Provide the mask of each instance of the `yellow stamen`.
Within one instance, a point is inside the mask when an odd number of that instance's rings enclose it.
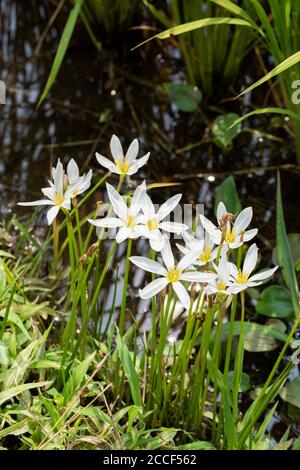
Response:
[[[54,197],[54,200],[55,204],[59,206],[60,205],[64,202],[65,199],[64,198],[62,194],[56,193]]]
[[[225,236],[226,240],[228,243],[232,243],[235,242],[235,237],[236,239],[235,234],[233,229],[232,232],[229,228],[226,232]]]
[[[136,224],[136,221],[134,216],[128,215],[126,222],[126,224],[125,224],[127,228],[134,228]]]
[[[237,279],[237,283],[243,284],[247,282],[249,274],[246,272],[244,272],[238,271]]]
[[[217,289],[220,290],[225,290],[226,288],[226,284],[222,281],[221,281],[217,283]]]
[[[200,261],[207,263],[210,261],[211,257],[211,248],[209,246],[205,246],[204,251],[200,253],[199,258]]]
[[[122,174],[126,174],[128,171],[131,165],[128,161],[127,157],[125,157],[123,161],[119,160],[115,160],[115,162],[114,162],[118,169]]]
[[[147,226],[150,231],[153,230],[157,229],[157,228],[159,224],[157,220],[156,219],[152,219],[147,222]]]
[[[168,272],[167,277],[171,283],[176,282],[179,280],[180,276],[180,270],[178,268],[174,267]]]

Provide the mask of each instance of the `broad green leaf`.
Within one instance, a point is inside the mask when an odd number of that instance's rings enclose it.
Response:
[[[282,203],[280,174],[278,171],[277,176],[277,183],[276,206],[276,231],[277,253],[279,264],[282,269],[285,281],[291,293],[295,316],[299,314],[300,307],[299,306],[299,290],[292,255],[286,230]]]
[[[287,341],[288,335],[279,329],[273,327],[252,322],[246,322],[244,325],[244,330],[246,334],[250,332],[259,333],[266,335],[283,342]],[[229,327],[229,323],[225,323],[222,327],[221,337],[225,339],[228,335]],[[240,334],[240,321],[234,321],[233,335],[236,336]],[[211,340],[214,341],[216,329],[214,329],[211,335]]]
[[[241,93],[236,97],[238,98],[247,93],[278,75],[287,70],[291,67],[297,64],[300,60],[300,51],[299,51],[294,54],[290,56],[274,68],[272,70],[259,80],[254,83],[254,84],[247,88]]]
[[[212,124],[213,142],[224,151],[228,151],[232,147],[232,143],[233,139],[239,135],[242,130],[241,122],[238,123],[239,117],[236,113],[228,113],[230,114],[221,115],[216,118]]]
[[[84,0],[76,0],[73,8],[70,12],[62,34],[57,50],[51,69],[49,76],[44,89],[38,103],[38,107],[45,98],[52,86],[56,78],[60,68],[66,52],[74,30],[75,26],[83,4]]]
[[[300,376],[298,376],[292,381],[288,383],[284,386],[280,392],[280,397],[285,401],[299,408],[300,408]]]
[[[36,388],[45,387],[51,384],[53,382],[49,381],[42,381],[44,382],[29,383],[15,386],[1,392],[0,393],[0,406],[5,402],[18,395],[19,395],[28,390]]]
[[[80,387],[84,379],[88,369],[95,356],[96,352],[91,354],[75,368],[64,387],[62,394],[64,398],[65,405],[74,395]]]
[[[239,392],[242,393],[243,393],[249,390],[251,386],[250,379],[249,375],[243,372],[242,371],[241,379],[239,387]],[[234,371],[230,371],[228,374],[228,384],[230,389],[233,390]]]
[[[163,87],[171,102],[175,104],[180,111],[187,112],[194,112],[197,110],[198,106],[202,99],[202,94],[198,87],[193,85],[177,83],[164,83]]]
[[[215,204],[215,214],[217,211],[218,203],[222,202],[225,204],[227,211],[233,214],[238,214],[241,210],[241,205],[240,201],[236,187],[234,177],[229,175],[218,187],[216,191]]]
[[[244,347],[246,351],[253,352],[264,352],[271,351],[277,348],[278,345],[273,337],[263,332],[255,331],[249,331],[245,336]]]
[[[283,318],[287,318],[291,316],[294,312],[293,305],[290,293],[288,289],[282,286],[278,285],[272,285],[263,290],[259,301],[256,305],[256,309],[257,313],[271,317]]]
[[[207,441],[196,441],[176,447],[176,450],[216,450],[216,448],[214,446],[214,445]]]
[[[242,19],[239,19],[227,17],[216,17],[214,18],[207,18],[194,21],[175,26],[155,35],[139,44],[132,49],[135,49],[154,39],[166,39],[173,35],[174,36],[186,33],[191,31],[210,26],[219,25],[236,25],[241,26],[252,27],[251,23]]]
[[[297,266],[300,262],[300,234],[298,233],[289,233],[288,236],[288,240],[293,260],[294,264],[297,270]],[[278,264],[278,262],[277,247],[275,247],[273,251],[272,258],[273,264]]]
[[[142,401],[139,381],[137,372],[130,353],[123,339],[118,332],[117,337],[117,348],[118,354],[126,376],[128,380],[134,404],[139,407],[142,407]]]

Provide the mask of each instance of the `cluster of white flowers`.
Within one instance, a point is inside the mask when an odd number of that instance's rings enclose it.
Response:
[[[92,175],[92,169],[82,176],[79,175],[79,169],[76,163],[73,159],[70,160],[67,167],[67,174],[64,170],[60,158],[58,161],[57,166],[52,169],[52,181],[49,180],[49,186],[41,190],[44,195],[48,199],[43,199],[31,202],[20,202],[19,205],[24,206],[52,206],[47,213],[48,224],[51,225],[61,208],[69,211],[71,208],[71,203],[73,199],[84,192],[90,187]]]
[[[108,196],[113,214],[98,220],[89,219],[90,223],[98,227],[107,228],[117,228],[116,241],[120,243],[127,239],[147,238],[153,251],[160,252],[163,264],[145,257],[133,256],[130,259],[132,263],[144,270],[159,276],[140,291],[140,298],[148,299],[154,296],[171,284],[179,300],[186,309],[192,304],[188,291],[189,285],[197,283],[201,285],[201,295],[232,295],[260,284],[276,271],[277,267],[251,275],[258,261],[258,250],[256,244],[251,245],[245,256],[242,269],[231,262],[234,251],[256,236],[257,229],[247,230],[253,215],[252,207],[245,208],[235,217],[229,213],[223,203],[219,203],[217,210],[217,226],[203,215],[199,215],[200,223],[200,235],[191,234],[187,225],[181,223],[165,220],[179,203],[182,195],[178,194],[167,200],[157,211],[147,191],[146,181],[143,181],[135,190],[128,205],[128,198],[123,197],[112,185],[106,184]],[[61,208],[70,210],[72,199],[87,190],[90,185],[92,174],[91,169],[86,175],[80,176],[77,164],[72,159],[68,165],[66,175],[60,160],[52,172],[53,182],[49,181],[50,186],[41,190],[48,199],[18,204],[25,205],[49,205],[53,206],[47,213],[48,223],[51,224]],[[149,153],[137,160],[139,148],[138,140],[134,138],[125,156],[119,139],[114,135],[111,140],[110,147],[114,162],[96,153],[97,161],[112,173],[117,173],[122,181],[125,176],[130,176],[137,172],[149,159]],[[176,245],[184,256],[176,263],[167,234],[174,233],[182,235],[185,245]]]

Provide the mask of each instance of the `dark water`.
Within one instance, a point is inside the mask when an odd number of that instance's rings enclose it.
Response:
[[[275,207],[276,167],[286,165],[281,171],[284,203],[288,232],[300,232],[299,201],[300,173],[293,166],[296,160],[292,140],[284,129],[277,130],[266,117],[252,118],[250,124],[256,133],[243,133],[236,140],[232,151],[226,154],[211,143],[204,143],[189,150],[183,150],[188,146],[205,139],[209,132],[202,115],[211,122],[217,115],[212,106],[242,114],[251,110],[265,99],[266,89],[262,88],[253,96],[248,97],[242,102],[223,102],[221,85],[210,98],[204,97],[200,111],[193,115],[181,113],[172,107],[160,89],[160,83],[185,79],[183,64],[177,52],[165,43],[163,47],[153,44],[130,52],[130,47],[142,41],[141,31],[129,30],[125,39],[117,40],[113,46],[98,53],[90,42],[84,30],[78,27],[55,85],[43,104],[37,110],[37,102],[47,78],[67,13],[65,7],[41,44],[40,39],[54,10],[54,2],[29,0],[23,1],[0,0],[1,49],[0,66],[0,79],[5,81],[7,88],[7,103],[1,106],[0,135],[2,140],[0,150],[0,215],[5,216],[14,213],[24,217],[30,209],[22,209],[16,206],[17,201],[39,198],[41,188],[48,177],[50,166],[59,157],[66,162],[73,156],[82,168],[92,167],[99,177],[103,174],[94,157],[95,151],[108,155],[110,137],[115,132],[127,146],[134,137],[139,137],[142,153],[151,152],[151,160],[138,178],[146,177],[148,182],[181,182],[181,187],[154,191],[157,202],[180,190],[183,194],[183,202],[203,203],[207,212],[211,211],[216,187],[230,174],[236,174],[236,181],[243,206],[252,205],[254,210],[253,227],[260,227],[259,242],[264,258],[269,262],[275,237]],[[245,68],[243,80],[232,90],[228,90],[226,97],[235,96],[245,83],[254,80]],[[260,132],[276,135],[281,141],[275,141],[263,136]],[[147,310],[147,305],[139,305],[140,316]],[[92,204],[102,196],[97,193]],[[141,181],[132,179],[132,186]],[[135,286],[142,280],[135,278]],[[124,248],[119,247],[119,256]]]

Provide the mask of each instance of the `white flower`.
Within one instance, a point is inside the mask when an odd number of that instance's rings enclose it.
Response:
[[[258,257],[258,249],[256,244],[252,244],[249,249],[245,257],[242,270],[238,270],[238,268],[232,263],[230,263],[230,276],[229,280],[230,290],[231,293],[236,294],[250,287],[254,287],[260,285],[265,280],[273,275],[278,268],[278,266],[273,268],[262,271],[252,276],[250,276],[255,267],[257,263]]]
[[[168,199],[164,204],[163,203],[157,212],[155,212],[155,207],[146,191],[143,196],[142,206],[141,208],[144,215],[140,219],[143,225],[142,230],[142,235],[148,239],[152,249],[156,251],[161,251],[164,245],[164,239],[161,230],[172,233],[176,233],[179,234],[188,229],[188,226],[180,223],[167,221],[163,222],[162,220],[169,215],[178,204],[182,196],[180,193]]]
[[[246,231],[246,229],[252,220],[253,212],[251,207],[246,208],[239,213],[232,227],[229,217],[226,217],[229,215],[223,202],[220,202],[217,209],[217,217],[219,226],[217,227],[203,215],[200,215],[201,222],[206,231],[210,234],[214,242],[219,245],[224,240],[230,248],[235,249],[242,245],[256,236],[258,230],[254,229]]]
[[[232,292],[228,289],[229,283],[230,269],[230,265],[228,262],[226,254],[223,254],[219,262],[218,266],[214,265],[215,269],[217,273],[217,278],[209,282],[205,290],[207,294],[218,294],[216,293],[228,294]]]
[[[63,208],[70,211],[71,205],[71,200],[73,192],[77,189],[79,182],[74,183],[70,186],[64,192],[64,174],[63,167],[59,159],[57,165],[57,166],[53,168],[52,174],[53,182],[49,181],[50,187],[42,188],[42,192],[48,198],[30,202],[21,202],[17,204],[24,206],[42,206],[46,205],[53,206],[52,208],[48,210],[47,215],[48,224],[50,225],[56,217],[60,209]]]
[[[198,255],[198,252],[190,252],[181,259],[176,266],[169,239],[165,236],[164,246],[161,252],[162,258],[165,266],[164,266],[157,262],[144,257],[134,256],[129,259],[137,266],[144,270],[161,276],[151,282],[139,292],[142,299],[148,299],[154,296],[164,289],[170,282],[174,290],[183,306],[188,309],[190,304],[190,296],[181,281],[198,282],[205,283],[212,280],[216,277],[215,273],[201,272],[185,272],[185,269],[189,267],[194,262]]]
[[[88,219],[90,223],[98,227],[115,228],[120,228],[116,236],[116,241],[120,243],[128,238],[133,239],[137,238],[141,235],[140,214],[141,205],[146,187],[145,180],[144,182],[136,188],[132,197],[130,207],[128,207],[122,196],[118,193],[114,187],[107,183],[106,185],[109,199],[116,217],[108,217],[96,220]]]
[[[218,252],[218,247],[214,248],[215,244],[209,233],[207,232],[203,233],[200,239],[196,237],[187,232],[183,232],[183,236],[186,246],[178,245],[177,246],[182,253],[186,254],[190,251],[198,250],[198,257],[194,263],[195,266],[203,266],[213,261],[217,258]],[[225,246],[221,249],[222,253],[227,252],[227,247]]]
[[[133,140],[128,149],[125,156],[123,150],[120,140],[117,136],[113,135],[110,142],[110,148],[112,156],[113,156],[114,162],[97,153],[96,154],[97,161],[111,172],[121,175],[126,175],[130,176],[137,172],[139,168],[145,165],[149,158],[150,152],[141,158],[137,159],[139,148],[139,144],[137,139]]]
[[[68,164],[67,167],[67,173],[68,183],[70,186],[74,185],[76,186],[73,192],[71,197],[73,198],[84,192],[90,187],[92,175],[92,170],[89,170],[88,173],[87,173],[82,176],[79,175],[79,170],[78,166],[74,160],[75,159],[71,159]]]

